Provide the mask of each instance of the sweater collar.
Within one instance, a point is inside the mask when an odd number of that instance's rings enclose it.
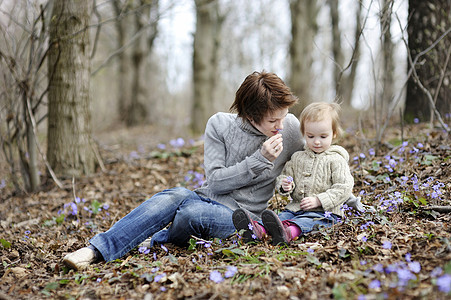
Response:
[[[237,116],[236,121],[238,125],[239,128],[245,132],[255,135],[264,136],[264,134],[262,133],[249,122],[249,121]]]

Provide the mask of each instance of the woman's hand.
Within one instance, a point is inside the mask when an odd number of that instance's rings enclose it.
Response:
[[[316,208],[322,206],[320,200],[316,197],[306,197],[302,199],[300,205],[301,210],[305,210],[304,211]]]
[[[290,176],[283,178],[282,181],[281,186],[284,192],[291,192],[293,188],[293,178]]]
[[[261,151],[262,155],[270,161],[272,162],[279,156],[283,149],[283,139],[281,134],[276,134],[263,143]]]

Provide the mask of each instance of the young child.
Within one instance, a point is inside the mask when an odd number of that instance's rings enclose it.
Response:
[[[292,200],[279,215],[269,210],[265,210],[262,214],[262,220],[263,226],[249,218],[243,210],[235,211],[233,217],[234,224],[237,230],[249,228],[245,231],[244,236],[246,243],[252,238],[260,238],[267,232],[272,238],[272,244],[289,243],[303,233],[307,233],[320,226],[332,226],[343,213],[340,207],[351,197],[354,181],[348,165],[349,155],[343,147],[336,145],[332,145],[332,141],[340,135],[342,130],[339,121],[340,106],[336,103],[312,103],[303,110],[300,117],[300,129],[306,141],[306,149],[293,154],[290,161],[286,164],[282,173],[276,180],[276,188],[281,195],[291,196]]]

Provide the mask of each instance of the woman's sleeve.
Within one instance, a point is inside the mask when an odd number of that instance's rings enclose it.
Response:
[[[227,153],[224,137],[224,131],[229,124],[219,124],[221,120],[214,115],[207,123],[205,134],[204,155],[204,164],[209,187],[216,194],[226,194],[248,185],[258,177],[264,170],[273,168],[273,163],[267,160],[261,153],[259,148],[251,155],[246,157],[235,165],[226,167],[225,161]]]

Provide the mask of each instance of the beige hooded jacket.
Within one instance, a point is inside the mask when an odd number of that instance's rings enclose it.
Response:
[[[317,197],[323,206],[311,210],[314,211],[328,211],[343,217],[343,212],[340,208],[351,197],[354,181],[348,164],[349,158],[349,154],[343,147],[336,145],[332,145],[329,149],[319,154],[314,153],[312,150],[299,151],[293,154],[290,161],[285,166],[282,175],[278,176],[276,183],[276,188],[282,195],[291,196],[292,200],[285,208],[295,212],[300,210],[300,201],[306,196]],[[289,193],[284,192],[281,187],[282,179],[288,176],[293,177],[294,189]]]

